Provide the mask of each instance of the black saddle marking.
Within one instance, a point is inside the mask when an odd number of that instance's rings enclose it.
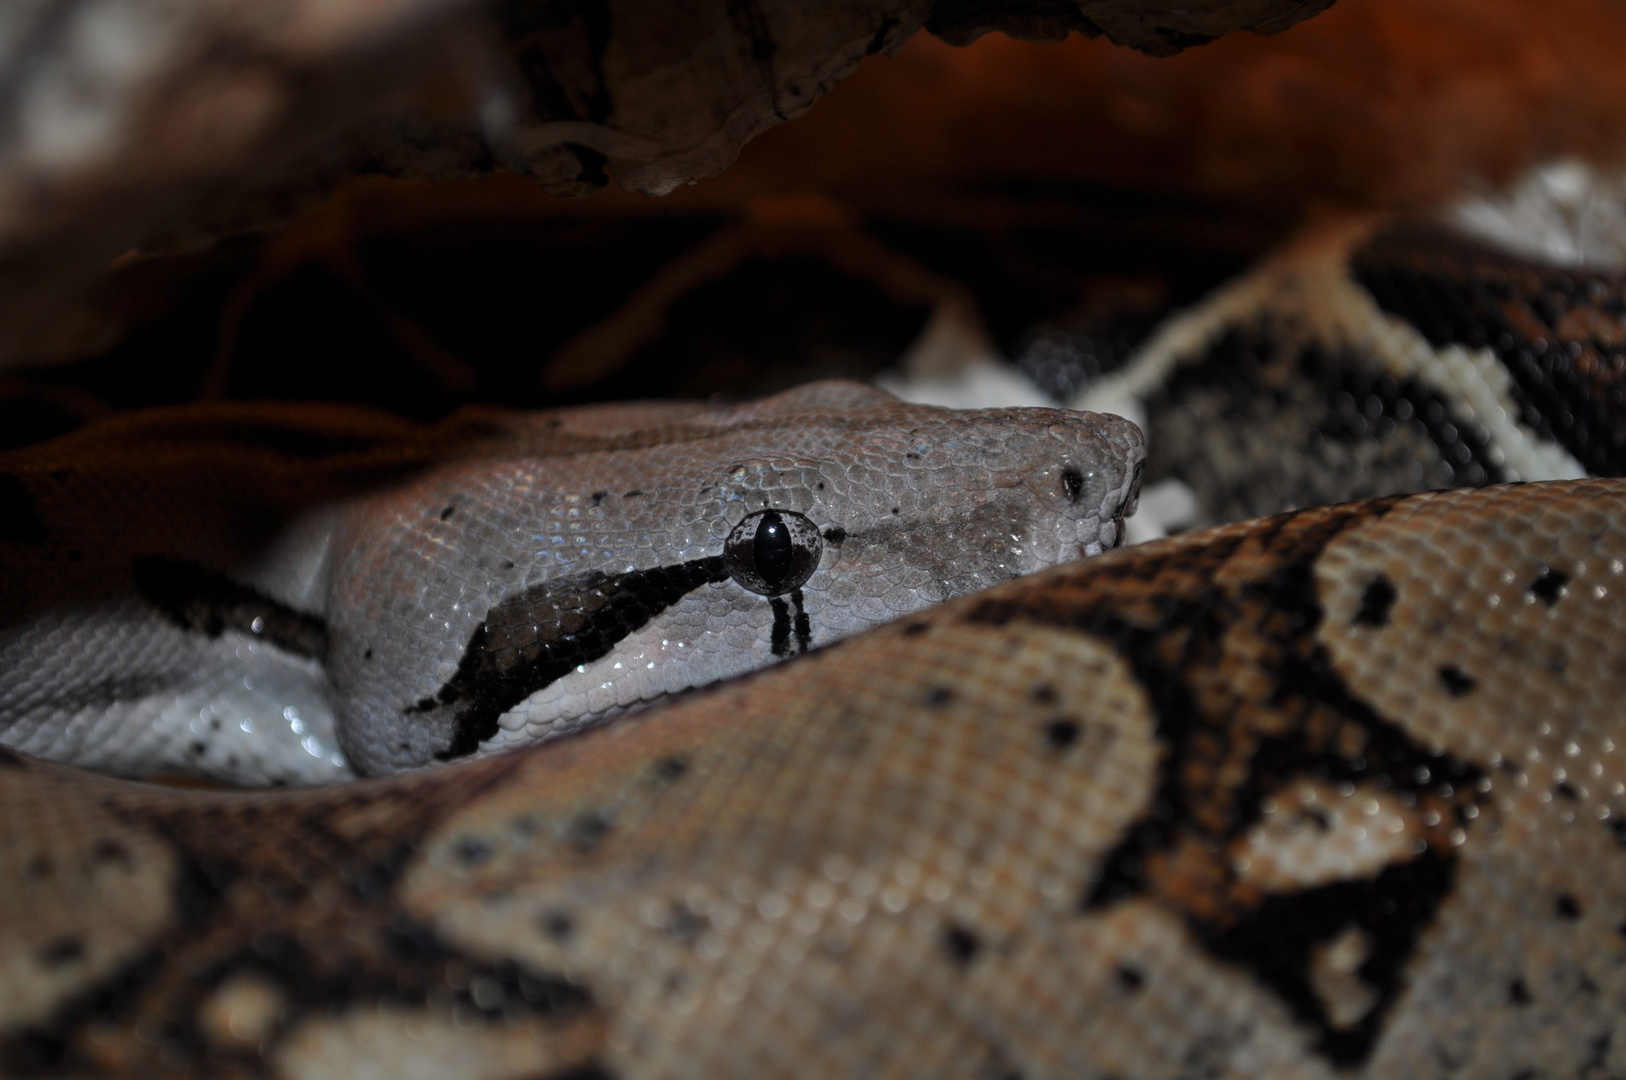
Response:
[[[229,628],[268,642],[291,653],[320,660],[326,657],[329,636],[324,619],[297,611],[223,574],[180,559],[156,555],[136,557],[130,565],[138,594],[161,610],[172,622],[183,629],[216,639]]]
[[[1314,1034],[1313,1049],[1335,1070],[1366,1063],[1404,985],[1403,972],[1456,880],[1457,855],[1445,835],[1454,827],[1472,830],[1466,806],[1483,800],[1480,770],[1468,761],[1423,746],[1349,690],[1316,636],[1326,617],[1317,597],[1314,565],[1328,542],[1348,528],[1382,516],[1395,499],[1325,511],[1283,515],[1261,523],[1246,539],[1234,536],[1138,562],[1133,578],[1095,576],[1085,597],[1036,595],[982,602],[967,617],[972,623],[1052,622],[1110,641],[1148,690],[1163,754],[1151,803],[1080,891],[1078,911],[1089,915],[1133,899],[1150,899],[1179,915],[1208,954],[1253,976]],[[1302,889],[1263,890],[1240,883],[1226,853],[1260,819],[1266,798],[1303,780],[1334,784],[1374,784],[1438,810],[1442,818],[1423,853],[1371,868],[1369,873]],[[1370,950],[1355,974],[1374,993],[1371,1008],[1354,1020],[1334,1016],[1314,991],[1317,950],[1352,927]],[[1257,652],[1254,670],[1267,675],[1250,694],[1222,700],[1193,690],[1210,685],[1235,655],[1228,642]],[[1221,582],[1216,575],[1246,541],[1268,554],[1245,582]],[[1141,616],[1125,616],[1125,594],[1157,597]]]

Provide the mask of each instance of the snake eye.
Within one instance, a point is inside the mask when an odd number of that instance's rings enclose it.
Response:
[[[819,564],[823,543],[817,528],[808,517],[792,511],[764,510],[749,515],[733,528],[725,541],[723,560],[730,577],[745,589],[765,596],[776,596],[796,590],[809,579]]]

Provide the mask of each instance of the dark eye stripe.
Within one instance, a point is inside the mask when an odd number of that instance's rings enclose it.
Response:
[[[722,556],[713,556],[673,566],[613,575],[595,572],[542,583],[498,603],[471,636],[454,675],[435,694],[405,709],[408,714],[428,714],[450,722],[451,744],[436,759],[448,760],[472,753],[498,732],[499,716],[577,667],[607,655],[615,645],[699,586],[729,579]]]

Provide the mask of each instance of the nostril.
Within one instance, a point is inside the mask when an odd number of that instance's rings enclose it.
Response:
[[[1077,503],[1081,497],[1084,485],[1084,477],[1077,469],[1064,469],[1061,475],[1061,482],[1064,495],[1070,503]]]

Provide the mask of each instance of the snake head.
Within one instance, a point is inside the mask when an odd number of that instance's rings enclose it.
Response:
[[[1118,417],[1051,409],[949,410],[903,403],[867,386],[840,382],[812,384],[740,407],[689,404],[616,406],[512,417],[501,457],[462,459],[354,508],[337,544],[330,601],[331,664],[344,750],[363,772],[380,772],[540,741],[562,735],[671,694],[757,669],[966,593],[1116,545],[1136,494],[1144,444],[1138,428]],[[572,450],[528,457],[528,442]]]

